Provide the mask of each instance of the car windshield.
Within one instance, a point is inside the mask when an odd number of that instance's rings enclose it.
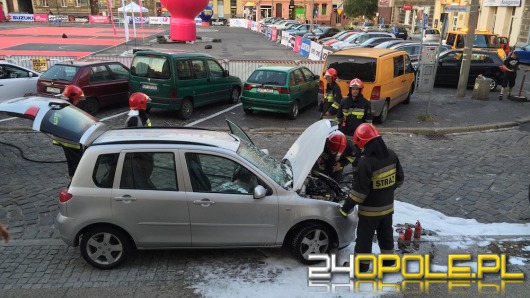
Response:
[[[67,65],[55,64],[55,65],[51,67],[48,71],[41,75],[41,78],[44,79],[57,80],[72,81],[75,76],[79,70],[79,67],[72,65]]]
[[[321,29],[317,28],[312,31],[316,34],[322,34],[325,32]]]
[[[367,57],[346,56],[336,55],[330,55],[327,59],[327,68],[333,68],[337,71],[339,79],[349,81],[354,78],[358,78],[364,82],[374,82],[376,74],[376,59]]]
[[[280,85],[285,85],[287,76],[286,73],[277,71],[269,70],[261,70],[257,69],[259,70],[254,71],[251,76],[247,79],[247,83],[267,84]]]
[[[285,188],[292,182],[292,178],[290,174],[286,171],[286,166],[282,164],[273,158],[269,155],[260,150],[255,146],[247,141],[243,139],[241,139],[240,145],[236,153],[262,171],[266,175],[275,181],[279,185]]]
[[[473,47],[480,48],[500,48],[500,44],[499,39],[497,36],[490,34],[476,34],[474,37]]]

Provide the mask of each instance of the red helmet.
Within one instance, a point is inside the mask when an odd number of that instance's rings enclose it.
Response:
[[[78,101],[80,100],[84,100],[85,98],[82,89],[75,85],[67,85],[62,94],[66,99],[67,100],[71,102],[72,104],[77,105]]]
[[[135,110],[146,110],[147,108],[147,103],[151,101],[149,97],[145,94],[141,92],[135,92],[130,96],[129,101],[130,109]]]
[[[330,153],[338,155],[341,155],[344,151],[346,147],[347,141],[346,137],[342,132],[338,131],[333,131],[328,137],[326,141],[326,147]]]
[[[367,123],[361,123],[357,128],[354,133],[353,137],[354,141],[358,148],[363,149],[366,144],[371,140],[375,138],[380,136],[380,134],[376,127],[371,125]]]
[[[331,76],[332,81],[335,81],[337,78],[337,72],[334,68],[330,68],[325,72],[324,76],[325,78],[329,76],[330,78]]]
[[[349,86],[351,88],[355,88],[362,89],[363,87],[363,83],[360,79],[356,78],[355,78],[350,81]]]

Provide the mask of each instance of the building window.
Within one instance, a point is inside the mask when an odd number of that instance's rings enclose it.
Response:
[[[74,6],[76,7],[80,7],[80,0],[74,0]]]
[[[323,15],[323,16],[327,14],[327,4],[322,4],[322,11],[321,15]]]
[[[48,0],[42,0],[42,6],[45,7],[49,7],[49,5]]]
[[[282,4],[278,4],[280,3],[276,4],[275,13],[274,13],[276,17],[282,17]]]
[[[61,7],[66,7],[67,6],[66,1],[67,0],[61,0]]]

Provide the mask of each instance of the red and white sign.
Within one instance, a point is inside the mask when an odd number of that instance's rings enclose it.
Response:
[[[109,23],[109,16],[100,16],[90,15],[89,18],[89,22],[92,23]]]
[[[412,5],[410,4],[404,4],[403,6],[403,10],[406,11],[411,11],[412,9]]]
[[[48,22],[48,14],[34,14],[34,22]]]

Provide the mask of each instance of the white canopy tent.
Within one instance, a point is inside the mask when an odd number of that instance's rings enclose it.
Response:
[[[140,13],[140,6],[134,2],[132,2],[129,4],[118,8],[118,12],[124,12],[122,11],[128,12]],[[141,11],[142,13],[146,13],[150,11],[145,7],[142,6]]]

